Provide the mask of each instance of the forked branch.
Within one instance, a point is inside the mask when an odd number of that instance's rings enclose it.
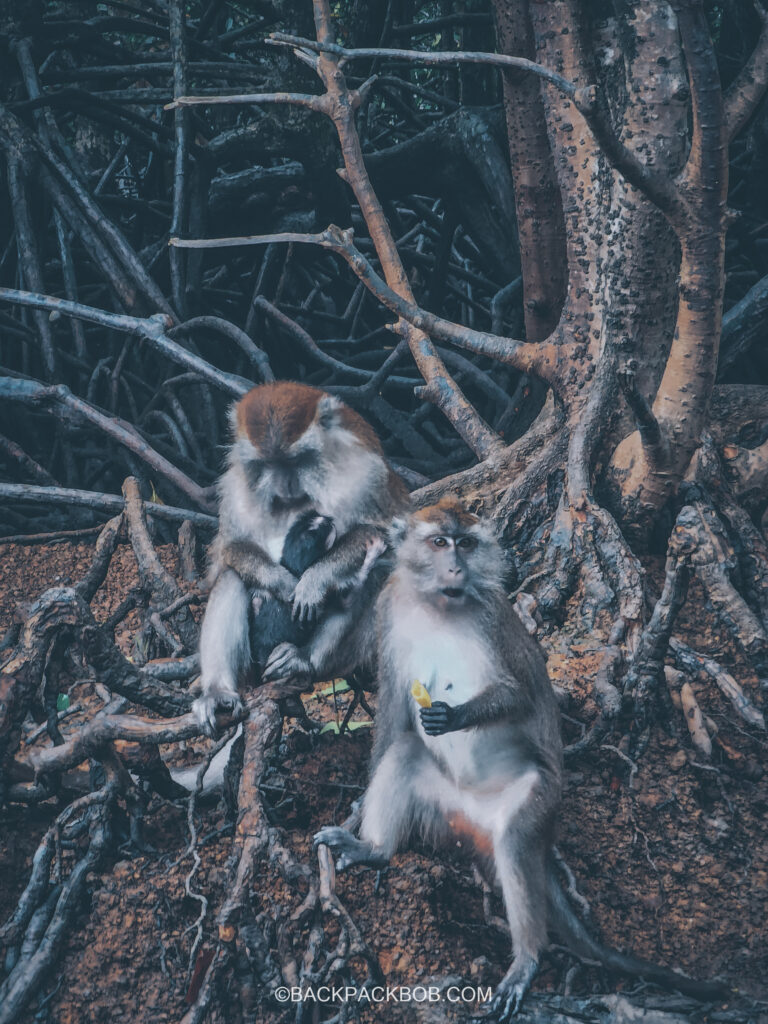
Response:
[[[312,244],[333,251],[342,257],[357,276],[383,305],[400,318],[399,322],[390,327],[397,333],[407,337],[409,326],[434,337],[524,371],[535,373],[555,385],[556,381],[551,369],[554,363],[553,342],[529,343],[477,330],[445,319],[418,306],[409,290],[409,297],[405,297],[383,279],[354,244],[352,230],[331,225],[321,233],[313,234],[291,233],[224,238],[187,240],[172,238],[169,243],[173,246],[192,248],[213,248],[242,245],[265,245],[277,243]],[[435,381],[427,379],[427,389]]]

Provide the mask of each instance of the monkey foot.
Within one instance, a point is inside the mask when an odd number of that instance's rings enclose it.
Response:
[[[210,688],[205,695],[198,698],[193,702],[192,709],[202,729],[208,736],[213,738],[217,735],[216,712],[223,712],[238,716],[242,710],[242,704],[238,694],[230,691],[218,691]]]
[[[495,1024],[505,1024],[519,1012],[524,998],[538,969],[538,961],[531,956],[514,960],[509,970],[498,986],[494,995],[489,1003],[487,1013],[476,1020],[481,1021],[491,1021]]]
[[[379,869],[386,867],[389,859],[379,853],[368,843],[358,839],[345,829],[337,826],[328,826],[319,830],[314,837],[314,845],[325,845],[331,848],[337,857],[336,864],[336,869],[340,871],[357,864]]]
[[[267,660],[262,677],[264,682],[274,682],[280,680],[309,680],[312,676],[312,667],[309,660],[296,645],[286,642],[275,647]]]

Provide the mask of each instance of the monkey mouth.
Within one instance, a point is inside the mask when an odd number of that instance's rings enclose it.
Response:
[[[309,500],[306,495],[295,497],[285,497],[275,496],[272,500],[272,508],[274,513],[279,514],[279,513],[300,510],[308,506]]]
[[[451,599],[457,599],[463,597],[465,592],[463,588],[450,587],[442,588],[442,594],[447,597]]]

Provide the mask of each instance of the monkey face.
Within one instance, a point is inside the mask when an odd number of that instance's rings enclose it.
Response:
[[[379,479],[386,470],[376,437],[362,419],[335,398],[308,386],[287,382],[275,382],[254,388],[231,409],[234,442],[230,454],[230,465],[244,470],[250,497],[276,515],[332,505],[334,519],[342,512],[336,505],[350,504],[349,499],[364,493],[366,471]]]
[[[319,462],[319,452],[308,445],[298,451],[273,447],[263,455],[253,445],[248,445],[249,450],[241,452],[244,467],[246,471],[250,488],[254,494],[266,502],[276,514],[284,510],[298,510],[308,507],[317,491]]]
[[[405,526],[397,552],[397,566],[399,571],[409,577],[417,590],[441,610],[460,609],[501,585],[503,555],[489,528],[452,498],[414,513]]]
[[[474,591],[471,553],[477,548],[478,540],[471,535],[458,533],[447,534],[439,533],[431,533],[422,539],[427,552],[424,560],[429,562],[431,572],[429,582],[434,601],[443,610],[453,607],[463,607]]]

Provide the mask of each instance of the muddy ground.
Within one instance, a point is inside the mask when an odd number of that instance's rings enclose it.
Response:
[[[766,737],[745,724],[707,678],[690,680],[701,705],[719,729],[711,764],[700,764],[679,714],[676,737],[657,729],[629,788],[629,767],[615,749],[602,748],[568,765],[557,846],[591,907],[594,925],[607,941],[700,978],[718,977],[751,996],[768,1001],[768,781],[765,774]],[[184,880],[191,867],[185,806],[154,797],[145,827],[151,852],[139,853],[124,836],[121,850],[90,880],[88,905],[83,905],[60,962],[22,1020],[63,1024],[98,1022],[145,1024],[182,1020],[190,991],[189,959],[199,904],[185,895]],[[497,982],[509,963],[507,936],[484,921],[481,893],[462,849],[436,856],[425,849],[397,856],[374,894],[374,875],[357,870],[339,879],[338,892],[378,955],[388,983],[413,985],[437,976],[455,975],[488,985]],[[268,796],[275,823],[285,829],[287,845],[303,860],[311,859],[310,835],[322,824],[342,821],[364,784],[372,730],[365,725],[346,735],[309,736],[290,722],[269,780]],[[49,587],[78,580],[89,563],[92,544],[65,542],[40,546],[2,545],[1,630],[11,625],[17,607]],[[563,720],[566,741],[577,739],[596,713],[589,688],[600,654],[600,643],[571,638],[567,623],[559,632],[541,636],[553,680],[569,694]],[[27,881],[31,855],[58,808],[51,802],[35,809],[13,806],[0,815],[0,922],[6,918]],[[223,807],[215,800],[201,808],[198,825],[202,863],[192,886],[209,897],[202,951],[215,943],[215,915],[226,889],[231,832]],[[694,586],[677,634],[727,666],[759,705],[758,681],[715,624]],[[121,546],[93,607],[104,620],[137,581],[130,547]],[[266,865],[254,900],[256,908],[296,908],[302,899]],[[572,992],[609,991],[634,984],[588,967],[568,975]],[[566,973],[577,962],[561,950],[548,953],[535,987],[562,991]],[[342,715],[347,695],[325,695],[326,684],[304,699],[310,716],[330,722]],[[294,1019],[294,1010],[263,1006],[247,1019],[277,1023]],[[69,700],[90,706],[94,683],[86,678],[73,687]],[[136,621],[131,614],[117,632],[121,646],[129,654]],[[234,1002],[214,1018],[233,1022],[242,1019]],[[377,1020],[398,1020],[398,1012],[390,1005],[376,1013]],[[165,565],[176,571],[175,548],[163,550]],[[62,722],[64,736],[77,727],[78,714]],[[299,959],[308,935],[302,931],[294,939]],[[192,750],[174,758],[193,759]]]

